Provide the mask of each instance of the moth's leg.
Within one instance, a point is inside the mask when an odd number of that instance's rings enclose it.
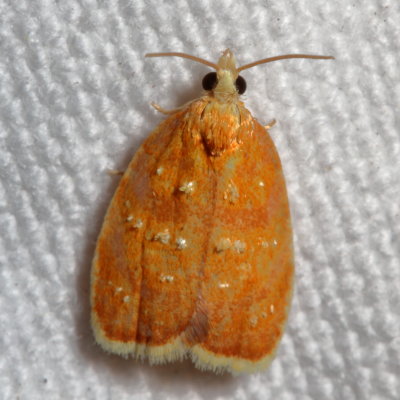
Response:
[[[275,119],[271,120],[267,125],[264,125],[264,128],[267,130],[271,128],[276,124],[276,120]]]
[[[151,106],[154,108],[158,111],[166,115],[169,115],[174,113],[180,110],[183,107],[180,107],[175,109],[169,110],[167,110],[159,105],[153,102],[152,101]]]
[[[169,115],[177,112],[187,107],[192,103],[197,100],[196,98],[196,100],[192,100],[188,102],[177,108],[171,110],[167,110],[162,107],[156,103],[152,102],[151,105],[153,107],[158,111],[164,114]]]
[[[109,170],[107,170],[108,175],[112,176],[116,176],[118,175],[122,176],[124,173],[124,171],[111,169]]]

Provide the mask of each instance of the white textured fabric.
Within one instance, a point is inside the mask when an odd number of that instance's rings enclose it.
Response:
[[[399,0],[339,1],[274,0],[220,1],[49,0],[0,0],[0,324],[0,399],[52,399],[254,399],[305,400],[400,399],[400,5]],[[291,60],[260,66],[243,73],[248,82],[247,107],[264,124],[276,117],[278,123],[270,132],[279,150],[287,181],[293,219],[296,257],[296,291],[287,330],[271,369],[259,374],[235,378],[196,371],[189,362],[154,367],[104,353],[94,342],[89,323],[89,272],[95,244],[106,208],[120,178],[107,175],[107,169],[124,169],[141,142],[164,117],[148,106],[152,100],[169,109],[181,105],[201,93],[201,76],[210,71],[204,66],[180,59],[143,59],[147,51],[183,51],[215,61],[227,46],[234,51],[240,64],[273,55],[298,52],[335,55],[336,61]]]

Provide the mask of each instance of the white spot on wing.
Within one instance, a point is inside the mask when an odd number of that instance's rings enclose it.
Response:
[[[134,225],[132,226],[137,229],[138,229],[142,227],[143,225],[143,221],[141,219],[137,219]]]
[[[179,188],[180,191],[183,192],[187,194],[192,194],[194,191],[194,182],[192,181],[188,182],[186,182],[182,184]]]
[[[239,240],[236,240],[234,243],[234,247],[237,252],[242,253],[244,252],[246,248],[246,244],[243,242]]]
[[[154,238],[155,241],[158,241],[164,244],[168,244],[170,239],[170,234],[168,229],[166,229],[162,232],[160,232],[155,235]]]
[[[239,196],[239,192],[232,180],[231,180],[229,184],[228,185],[227,190],[225,191],[223,196],[224,200],[228,200],[229,202],[234,203],[238,200]]]
[[[162,173],[163,173],[164,169],[161,165],[160,167],[157,168],[156,173],[159,177]]]
[[[177,248],[181,250],[187,247],[187,243],[186,239],[182,238],[183,237],[178,237],[176,240],[176,242]]]
[[[142,227],[143,225],[143,221],[140,219],[136,219],[135,223],[133,224],[133,228],[138,229]],[[132,222],[134,220],[134,216],[133,215],[130,215],[126,218],[126,222]]]
[[[230,248],[232,244],[230,239],[228,238],[220,238],[217,243],[216,246],[216,250],[217,252],[221,252],[226,250]]]
[[[249,321],[251,326],[253,326],[253,327],[257,325],[258,320],[257,316],[253,316],[249,319],[251,320]]]
[[[272,303],[270,306],[270,310],[271,314],[273,314],[275,310],[274,306]]]
[[[167,275],[161,274],[160,278],[160,282],[167,282],[169,283],[173,281],[174,279],[175,278],[171,275]]]

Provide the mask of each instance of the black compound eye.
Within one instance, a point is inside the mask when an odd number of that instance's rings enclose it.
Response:
[[[207,74],[206,74],[203,79],[202,82],[202,86],[205,90],[209,91],[214,89],[216,87],[218,80],[216,72],[211,72]]]
[[[240,95],[244,93],[246,90],[247,85],[245,79],[241,76],[239,75],[235,82],[235,85],[237,90]]]

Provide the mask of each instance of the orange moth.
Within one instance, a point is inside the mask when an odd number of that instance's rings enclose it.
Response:
[[[154,365],[190,357],[198,368],[235,373],[256,371],[266,368],[273,358],[285,327],[291,300],[294,272],[291,222],[284,178],[279,157],[267,130],[251,114],[240,99],[246,85],[239,72],[259,64],[290,58],[328,59],[333,57],[292,54],[265,59],[237,68],[232,51],[224,51],[217,64],[182,53],[153,53],[146,56],[178,56],[199,62],[215,69],[203,78],[204,95],[176,110],[166,111],[155,105],[156,109],[170,115],[139,148],[123,176],[109,208],[98,240],[91,275],[91,321],[96,341],[107,351],[127,357],[146,358]]]

